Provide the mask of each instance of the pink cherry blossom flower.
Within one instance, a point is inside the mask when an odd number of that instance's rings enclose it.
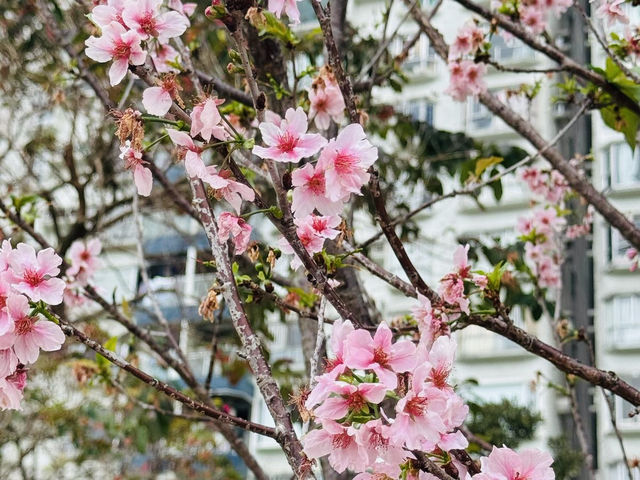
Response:
[[[26,381],[27,377],[26,370],[20,370],[4,378],[0,378],[0,410],[21,410],[21,403],[23,396],[23,391],[26,385]]]
[[[378,158],[378,149],[370,144],[361,125],[357,124],[350,124],[339,133],[336,139],[331,140],[321,152],[318,162],[317,167],[325,171],[327,197],[332,201],[342,200],[351,193],[360,194],[360,189],[370,179],[367,170]]]
[[[369,455],[369,464],[374,465],[378,461],[389,466],[386,470],[385,475],[392,475],[394,479],[399,476],[401,472],[399,466],[409,458],[414,458],[414,456],[403,448],[403,442],[398,442],[396,438],[392,435],[392,427],[384,424],[381,419],[376,419],[367,422],[359,428],[356,434],[358,443],[364,447]]]
[[[101,262],[99,258],[102,249],[102,245],[98,237],[88,241],[76,240],[71,246],[69,250],[70,264],[72,265],[67,269],[66,274],[73,278],[81,284],[86,284],[90,278],[101,266]]]
[[[344,355],[344,342],[350,333],[354,331],[353,324],[348,320],[343,322],[340,318],[333,323],[332,333],[330,342],[331,350],[335,358],[327,361],[326,370],[335,375],[334,378],[341,374],[347,369],[343,359]]]
[[[396,405],[396,416],[391,430],[393,438],[398,442],[403,442],[408,449],[432,449],[441,438],[441,434],[447,431],[443,421],[443,415],[446,409],[447,394],[437,388],[424,383],[429,369],[428,365],[420,365],[414,370],[411,382],[411,387],[404,397],[400,399]]]
[[[486,65],[473,62],[472,60],[458,60],[460,61],[449,62],[450,84],[446,92],[452,96],[456,101],[463,101],[470,95],[476,96],[481,93],[486,92],[487,88],[484,78],[486,71]]]
[[[145,166],[149,163],[143,160],[143,153],[132,148],[131,148],[129,140],[125,145],[120,147],[121,155],[118,157],[125,161],[125,169],[133,170],[134,182],[136,186],[138,194],[145,197],[150,195],[153,183],[153,178],[151,170]]]
[[[540,34],[545,30],[546,26],[545,12],[535,5],[531,7],[524,7],[519,10],[521,23],[535,34]]]
[[[180,155],[184,157],[185,170],[190,177],[203,178],[208,174],[207,169],[201,157],[202,149],[195,145],[192,138],[187,133],[172,129],[167,129],[168,134],[174,144],[181,148]]]
[[[345,363],[348,367],[358,369],[370,369],[374,371],[382,383],[390,389],[395,389],[397,385],[397,373],[409,371],[414,367],[416,346],[410,341],[404,339],[393,344],[393,335],[386,323],[381,323],[373,338],[367,330],[356,330],[349,335],[345,341],[344,353]]]
[[[297,226],[296,233],[299,239],[309,254],[313,255],[323,250],[325,238],[333,238],[320,235],[314,226],[312,220],[296,219]],[[295,250],[284,237],[279,240],[278,245],[284,254],[295,254]],[[297,254],[291,263],[291,267],[295,270],[303,265]]]
[[[192,16],[197,6],[197,3],[182,3],[181,0],[168,0],[168,7],[188,17]]]
[[[101,37],[90,36],[85,42],[86,48],[85,52],[88,57],[98,62],[102,63],[113,60],[113,63],[109,70],[110,85],[115,86],[126,76],[129,64],[136,65],[142,65],[146,58],[147,53],[140,47],[141,38],[136,32],[131,30],[127,31],[122,25],[116,22],[113,22],[103,28]]]
[[[428,355],[428,364],[429,368],[426,378],[429,381],[437,388],[444,389],[448,387],[447,380],[453,367],[457,346],[456,342],[452,337],[446,336],[441,336],[434,341]]]
[[[305,216],[311,214],[315,208],[323,215],[337,215],[343,209],[343,200],[332,201],[328,198],[326,192],[326,182],[324,170],[311,164],[306,164],[301,168],[297,169],[292,172],[292,184],[294,188],[292,198],[292,209],[296,216]]]
[[[122,14],[125,4],[125,0],[108,0],[105,5],[97,5],[92,9],[91,18],[95,23],[103,29],[113,22],[116,22],[124,25],[122,18]]]
[[[12,347],[21,364],[28,364],[33,363],[38,359],[40,348],[44,351],[54,351],[60,349],[65,340],[65,336],[59,326],[52,322],[29,316],[29,303],[26,297],[22,295],[11,295],[7,300],[7,309],[14,322],[14,327],[13,331],[0,336],[0,350]]]
[[[248,246],[252,229],[250,225],[243,219],[228,212],[224,212],[219,216],[217,221],[219,241],[224,244],[229,236],[230,234],[235,247],[235,254],[239,255],[245,252]]]
[[[268,11],[276,15],[277,18],[280,18],[283,11],[284,11],[291,21],[295,24],[300,24],[300,13],[297,4],[297,2],[302,0],[268,0]]]
[[[362,383],[356,386],[342,381],[336,381],[329,391],[337,396],[331,396],[323,401],[320,407],[316,408],[314,412],[319,418],[336,420],[344,417],[350,412],[360,412],[368,403],[379,404],[384,399],[388,388],[385,385],[377,383]]]
[[[13,321],[6,309],[6,302],[8,297],[11,293],[11,284],[14,279],[13,274],[9,271],[0,272],[0,335],[9,332],[13,329]]]
[[[11,241],[4,239],[0,245],[0,273],[7,271],[10,267],[9,262],[10,255],[13,249],[10,242]]]
[[[553,460],[548,453],[535,449],[530,449],[524,450],[518,453],[506,447],[500,448],[494,447],[488,457],[481,457],[481,473],[474,475],[472,480],[551,480],[555,479],[555,474],[551,467]]]
[[[170,65],[170,63],[180,63],[181,59],[179,52],[168,44],[157,44],[149,53],[154,66],[158,73],[178,73],[178,69]]]
[[[418,305],[412,308],[412,314],[416,321],[420,332],[420,343],[428,349],[430,349],[433,342],[439,337],[443,335],[450,335],[450,329],[447,323],[443,319],[442,313],[433,309],[430,300],[424,296],[418,293]]]
[[[199,133],[205,142],[209,142],[212,136],[219,140],[223,141],[227,139],[229,135],[222,124],[222,118],[218,110],[217,106],[225,102],[223,99],[219,99],[215,97],[210,97],[194,106],[191,116],[192,121],[190,135],[195,138]]]
[[[552,237],[554,233],[559,231],[566,224],[566,220],[563,217],[559,216],[555,208],[548,208],[546,209],[541,209],[534,212],[533,224],[536,232],[546,235],[548,237]]]
[[[319,458],[329,454],[329,463],[339,474],[348,468],[358,472],[365,470],[368,464],[368,454],[365,447],[361,446],[356,439],[354,427],[345,427],[332,420],[326,420],[322,422],[322,428],[311,431],[303,438],[304,451],[309,458]]]
[[[327,83],[325,79],[324,86],[311,87],[309,91],[309,99],[310,103],[309,118],[314,120],[316,127],[321,130],[325,130],[329,128],[331,120],[339,124],[344,120],[344,115],[345,103],[341,92],[338,86],[334,83]]]
[[[163,116],[170,110],[172,103],[172,98],[176,93],[177,85],[173,76],[168,76],[160,86],[150,87],[146,88],[143,93],[142,100],[143,105],[148,113],[158,116]]]
[[[625,3],[625,0],[615,0],[610,2],[603,0],[600,6],[596,11],[595,14],[601,18],[606,19],[608,27],[617,22],[625,24],[629,24],[629,18],[624,12],[621,8],[620,5]]]
[[[341,232],[335,228],[341,224],[342,220],[337,215],[329,216],[320,216],[312,214],[302,218],[295,218],[294,223],[301,228],[309,228],[317,235],[323,238],[334,239]]]
[[[134,31],[144,40],[154,37],[161,43],[165,43],[171,38],[177,37],[183,34],[189,25],[188,19],[183,15],[175,11],[160,13],[160,8],[162,4],[162,0],[137,0],[139,1],[127,2],[122,13],[122,18],[126,26]]]
[[[254,146],[253,153],[261,158],[270,159],[281,162],[297,162],[303,158],[309,157],[317,153],[328,141],[319,134],[307,134],[307,117],[302,108],[298,106],[297,110],[288,109],[285,115],[285,119],[278,124],[269,121],[262,122],[259,126],[264,142],[269,147]]]
[[[19,361],[12,347],[10,347],[0,350],[0,378],[4,378],[10,375],[15,371]]]
[[[463,26],[459,30],[455,40],[451,46],[449,54],[451,58],[457,58],[457,57],[469,54],[474,54],[479,47],[484,43],[484,33],[473,21],[469,21]]]
[[[42,300],[51,305],[61,304],[65,284],[63,280],[55,277],[60,273],[59,266],[63,260],[50,248],[40,250],[37,255],[33,247],[21,242],[11,254],[9,262],[15,276],[15,280],[12,286],[18,292],[26,294],[35,302]]]
[[[202,177],[202,180],[207,183],[215,190],[216,197],[222,197],[231,205],[238,214],[240,213],[241,205],[243,199],[250,202],[254,201],[255,197],[255,191],[250,187],[234,180],[230,178],[232,174],[229,170],[223,170],[218,173],[214,166],[208,166],[206,175]]]

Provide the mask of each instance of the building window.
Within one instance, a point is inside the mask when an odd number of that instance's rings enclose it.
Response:
[[[408,52],[404,65],[405,69],[410,73],[415,74],[427,72],[435,72],[437,68],[437,62],[435,50],[430,46],[428,38],[422,34],[418,39],[412,48]],[[403,49],[405,43],[402,39],[398,39],[393,45],[392,50],[394,55],[398,55]],[[410,38],[414,35],[412,34],[408,36]]]
[[[418,99],[416,100],[412,100],[403,104],[400,109],[402,113],[408,116],[413,120],[427,123],[429,125],[433,125],[434,115],[434,104],[425,99]]]
[[[640,425],[640,415],[629,416],[629,414],[635,412],[636,408],[630,403],[617,396],[615,402],[615,413],[617,422],[620,427],[637,429]],[[623,379],[628,383],[635,388],[640,388],[640,376],[623,377]]]
[[[611,348],[629,348],[640,347],[640,293],[633,295],[622,295],[616,296],[607,301],[605,305],[607,324],[612,326],[613,334],[610,338]]]
[[[507,88],[498,90],[494,90],[490,92],[492,94],[516,113],[526,119],[530,120],[529,110],[530,105],[528,101],[523,95],[519,94],[514,90]],[[471,99],[469,116],[470,126],[473,130],[487,129],[492,126],[494,115],[481,103],[479,99],[475,97]]]
[[[493,35],[491,38],[491,56],[496,62],[507,63],[533,59],[534,55],[533,50],[528,47],[521,41],[516,39],[505,40],[501,35]]]
[[[621,142],[610,145],[607,149],[605,155],[606,161],[604,162],[605,172],[605,177],[607,185],[615,189],[634,187],[640,187],[640,149],[632,150],[627,143]]]
[[[509,400],[515,404],[522,406],[531,406],[534,402],[534,397],[528,383],[521,383],[481,384],[469,387],[469,392],[462,395],[466,398],[473,401],[497,403],[503,400]]]
[[[609,466],[609,475],[606,477],[612,480],[629,480],[629,476],[627,468],[622,461]],[[640,470],[637,468],[632,468],[632,480],[640,480]]]
[[[622,236],[618,230],[609,226],[609,242],[607,256],[610,265],[614,267],[629,268],[630,262],[626,256],[626,252],[631,246],[629,242]],[[640,215],[633,215],[633,221],[636,227],[640,228]]]
[[[473,129],[485,129],[490,127],[493,118],[492,114],[478,99],[474,98],[471,105],[470,120]]]

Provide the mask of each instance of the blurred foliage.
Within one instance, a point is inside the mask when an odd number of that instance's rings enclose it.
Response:
[[[564,434],[550,439],[548,443],[554,462],[552,466],[556,476],[556,480],[570,480],[578,478],[584,466],[584,455],[580,451],[573,448],[570,442]]]
[[[498,446],[506,445],[514,449],[523,442],[534,438],[535,431],[542,421],[542,416],[528,407],[521,406],[508,399],[504,399],[499,402],[482,402],[468,401],[469,415],[466,424],[470,431],[483,440]]]

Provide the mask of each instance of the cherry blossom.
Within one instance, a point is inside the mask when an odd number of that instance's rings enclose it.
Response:
[[[178,69],[171,65],[171,63],[179,63],[181,59],[179,52],[168,44],[157,44],[149,53],[154,66],[158,73],[178,73]]]
[[[300,13],[297,4],[297,2],[302,0],[268,0],[268,9],[271,13],[275,14],[277,18],[281,17],[283,10],[291,21],[295,24],[300,23]]]
[[[456,101],[463,101],[470,95],[476,96],[481,93],[486,92],[487,88],[483,78],[487,67],[483,64],[476,63],[471,60],[457,60],[449,63],[450,80],[450,84],[446,92],[452,96]]]
[[[603,0],[601,4],[596,11],[595,14],[601,18],[606,19],[608,25],[610,26],[618,22],[625,24],[629,24],[629,19],[620,6],[625,3],[625,0],[614,0],[611,2]]]
[[[33,363],[37,360],[40,350],[47,351],[54,351],[60,349],[65,340],[65,336],[59,326],[52,322],[29,316],[29,303],[26,297],[22,295],[11,295],[7,300],[7,309],[14,322],[14,330],[0,336],[0,350],[12,347],[20,363],[27,364]]]
[[[325,71],[313,82],[309,91],[309,99],[310,103],[309,118],[314,120],[316,127],[321,130],[325,130],[329,128],[331,120],[339,124],[344,120],[344,114],[345,104],[341,91],[332,74]]]
[[[214,97],[210,97],[194,106],[191,116],[192,121],[190,134],[193,138],[199,134],[205,142],[209,142],[212,136],[219,140],[225,141],[229,136],[221,122],[222,118],[217,107],[225,101]]]
[[[356,386],[345,382],[338,381],[333,383],[329,393],[335,394],[325,400],[319,408],[315,409],[314,413],[319,417],[323,418],[336,420],[345,417],[350,411],[354,412],[358,412],[369,403],[378,404],[384,399],[388,388],[385,385],[377,383],[362,383]]]
[[[122,12],[124,8],[126,0],[108,0],[105,5],[96,5],[91,12],[91,18],[96,24],[102,28],[104,28],[113,22],[116,22],[124,25],[122,18]]]
[[[322,168],[310,164],[306,164],[301,168],[297,169],[292,172],[292,183],[293,187],[292,202],[292,210],[296,216],[306,216],[313,212],[315,209],[323,215],[336,215],[343,209],[343,200],[331,200],[327,197],[325,172]]]
[[[299,239],[309,254],[313,254],[322,251],[324,244],[326,238],[333,239],[338,235],[339,231],[334,228],[339,225],[341,221],[338,216],[322,217],[312,215],[302,218],[297,218],[293,221],[297,226],[296,233]],[[278,244],[283,253],[288,254],[296,254],[293,248],[285,238],[280,238]],[[303,265],[297,254],[291,263],[291,268],[296,269]]]
[[[555,475],[551,467],[553,460],[548,453],[535,449],[528,449],[518,453],[506,447],[500,448],[494,447],[488,457],[481,457],[481,473],[474,475],[472,480],[551,480],[555,479]]]
[[[366,170],[378,159],[378,151],[367,139],[362,126],[358,124],[351,124],[340,131],[336,139],[332,139],[321,152],[316,168],[324,169],[325,173],[327,197],[332,201],[338,201],[344,199],[352,193],[359,194],[362,187],[369,179],[369,174]]]
[[[172,129],[167,129],[167,132],[173,143],[180,148],[180,155],[183,156],[184,160],[185,169],[190,177],[203,178],[209,173],[201,157],[202,149],[195,145],[194,141],[187,133]]]
[[[457,57],[469,54],[474,54],[482,45],[484,41],[484,32],[473,21],[469,21],[464,26],[460,28],[455,39],[450,48],[449,54],[451,58],[457,58]]]
[[[110,85],[116,86],[125,76],[127,72],[129,64],[134,65],[142,65],[145,61],[147,53],[140,47],[141,37],[134,31],[125,29],[120,23],[113,22],[103,28],[101,37],[90,36],[85,42],[86,47],[85,54],[90,58],[98,62],[103,63],[113,60],[113,63],[109,70]]]
[[[27,378],[25,370],[20,370],[4,378],[0,378],[0,409],[5,410],[9,409],[14,410],[20,410],[23,396],[23,391],[26,385],[26,380]]]
[[[55,277],[60,273],[59,267],[63,260],[50,248],[41,250],[36,254],[35,249],[29,245],[21,243],[11,253],[9,261],[12,271],[15,277],[12,286],[18,292],[26,294],[35,302],[42,300],[51,305],[56,305],[62,302],[65,285],[64,280]]]
[[[363,471],[366,467],[368,463],[368,453],[365,447],[361,446],[356,440],[355,431],[352,427],[346,427],[332,420],[326,420],[322,422],[322,428],[311,431],[303,438],[304,452],[311,458],[319,458],[329,454],[329,461],[331,465],[339,474],[348,468],[355,471]]]
[[[270,159],[281,162],[297,162],[303,158],[309,157],[317,153],[328,141],[319,134],[307,134],[308,123],[306,113],[299,107],[295,110],[291,108],[287,110],[285,117],[279,125],[271,121],[262,122],[259,126],[264,142],[269,147],[254,146],[253,153],[261,158]]]
[[[126,26],[134,31],[139,35],[141,39],[146,40],[151,37],[157,38],[160,43],[165,43],[171,38],[177,37],[183,34],[189,25],[188,19],[180,13],[175,11],[160,13],[160,8],[162,4],[162,0],[140,0],[136,1],[127,2],[122,12],[122,18]]]
[[[217,221],[218,229],[218,237],[221,242],[226,242],[226,241],[230,234],[235,248],[235,254],[238,255],[242,254],[247,249],[249,242],[252,229],[250,225],[243,219],[228,212],[224,212],[219,216]]]
[[[0,350],[0,378],[4,378],[11,374],[15,371],[19,361],[12,347],[9,347],[4,349]]]
[[[121,155],[118,157],[125,161],[125,169],[133,170],[134,180],[138,194],[142,196],[149,196],[151,192],[153,183],[153,178],[151,170],[145,166],[149,163],[143,159],[143,152],[133,149],[129,141],[127,141],[124,146],[120,147]]]
[[[356,330],[345,339],[345,364],[351,368],[362,369],[371,369],[376,373],[382,383],[391,389],[395,389],[397,385],[397,374],[411,370],[415,364],[415,347],[413,343],[407,340],[398,341],[393,345],[392,340],[393,335],[386,323],[381,323],[373,337],[365,330]]]
[[[232,173],[228,170],[223,170],[219,172],[213,165],[206,168],[206,175],[202,176],[202,180],[210,185],[215,191],[216,197],[225,199],[239,215],[241,207],[242,200],[252,202],[255,198],[255,191],[250,187],[234,180],[231,177]]]
[[[180,0],[168,0],[168,7],[188,17],[192,16],[197,6],[197,3],[190,2],[184,3]]]
[[[65,273],[69,276],[73,278],[81,284],[86,284],[92,275],[101,267],[102,261],[98,258],[102,249],[102,245],[99,239],[95,238],[88,241],[82,240],[76,240],[71,246],[69,250],[70,266]]]

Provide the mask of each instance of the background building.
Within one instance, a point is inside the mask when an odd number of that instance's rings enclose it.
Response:
[[[632,273],[624,256],[628,243],[596,215],[592,235],[568,244],[564,273],[563,314],[594,341],[597,366],[605,370],[614,370],[635,386],[640,386],[640,280],[637,273]],[[498,335],[473,326],[458,334],[459,352],[454,374],[467,398],[494,401],[506,398],[542,413],[543,421],[530,445],[548,450],[548,440],[564,433],[578,447],[568,399],[546,385],[550,382],[563,383],[563,376],[548,363]],[[528,213],[530,197],[526,187],[512,176],[504,178],[503,200],[496,202],[488,190],[481,195],[482,210],[471,199],[458,197],[441,202],[418,215],[419,238],[405,248],[427,283],[434,285],[450,267],[453,248],[463,237],[497,238],[504,242],[515,240],[517,218]],[[442,130],[463,132],[476,139],[500,145],[517,145],[531,152],[531,147],[474,98],[458,104],[444,93],[448,85],[448,69],[430,47],[427,37],[421,36],[403,66],[410,79],[401,94],[379,87],[373,92],[379,102],[400,106],[403,112]],[[590,173],[597,188],[606,192],[614,204],[640,224],[640,154],[625,143],[623,135],[606,127],[597,113],[582,118],[557,145],[567,159],[577,154],[594,156]],[[543,137],[550,139],[573,116],[572,107],[552,103],[554,79],[542,74],[507,73],[490,67],[485,78],[490,91],[502,97],[510,106],[533,123]],[[629,478],[603,392],[579,381],[576,390],[588,441],[600,479],[622,480]],[[559,45],[580,63],[604,65],[604,54],[591,34],[585,42],[586,30],[580,14],[572,10],[552,24]],[[491,38],[493,59],[507,67],[540,68],[552,65],[548,59],[516,40],[508,42],[496,35]],[[389,3],[377,0],[354,0],[350,2],[347,17],[360,36],[382,33],[382,16]],[[364,273],[361,277],[367,291],[376,291],[375,304],[389,319],[409,312],[413,302],[391,290],[385,283]],[[632,405],[615,398],[613,415],[622,436],[628,458],[640,457],[640,416],[628,417]],[[454,39],[458,29],[471,14],[453,2],[444,2],[433,21],[449,43]],[[404,43],[418,31],[412,20],[405,20],[406,7],[399,1],[392,8],[387,31],[389,35],[399,25],[399,34],[390,47],[399,53]],[[548,343],[554,342],[548,319],[535,320],[515,309],[513,315],[515,322]],[[287,478],[288,468],[282,455],[277,463],[268,448],[257,441],[252,446],[275,478]],[[390,248],[383,239],[373,246],[373,259],[393,273],[406,278]],[[506,96],[506,92],[541,79],[541,90],[530,103],[521,96]],[[563,348],[587,363],[590,355],[584,344],[573,343]],[[363,221],[356,240],[365,240],[376,231]],[[425,10],[432,8],[436,1],[422,0]],[[264,415],[255,416],[255,420],[268,421]],[[469,379],[478,383],[470,387]],[[423,198],[414,199],[417,206]]]

